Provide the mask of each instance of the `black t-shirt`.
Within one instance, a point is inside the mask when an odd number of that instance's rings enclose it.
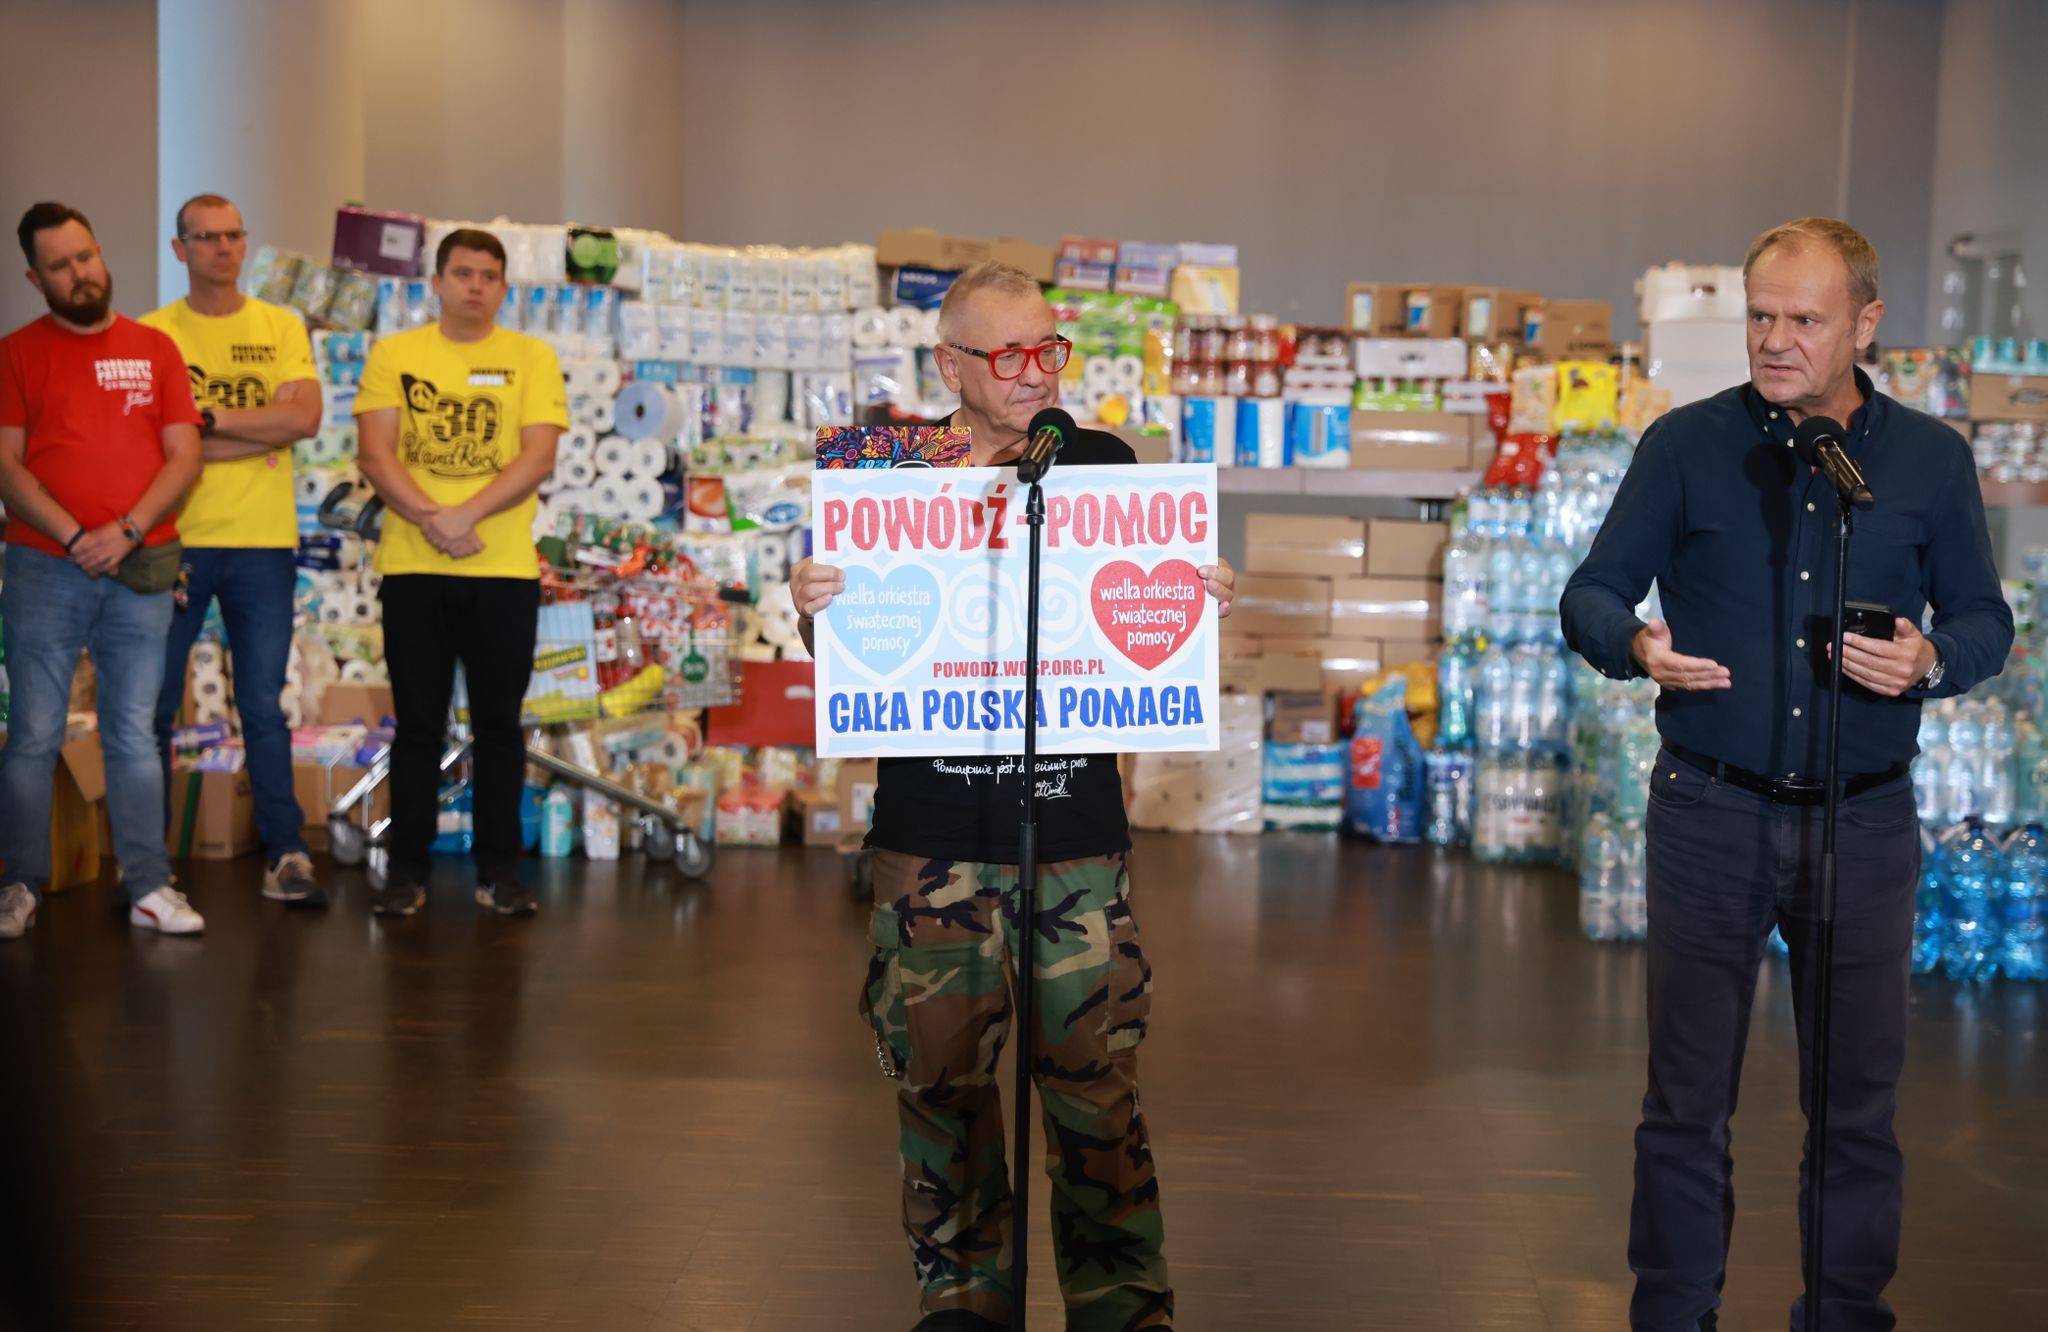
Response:
[[[1022,761],[1020,757],[880,758],[868,846],[914,856],[977,863],[1017,864],[1023,798]],[[1116,757],[1109,754],[1040,756],[1036,762],[1040,862],[1047,863],[1105,855],[1130,849],[1130,839]],[[1081,431],[1059,452],[1059,466],[1135,464],[1136,458],[1128,443],[1105,431]]]

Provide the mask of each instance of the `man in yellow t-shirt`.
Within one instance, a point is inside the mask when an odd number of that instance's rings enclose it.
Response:
[[[536,903],[516,874],[522,846],[519,812],[525,762],[520,715],[531,672],[539,601],[539,565],[531,533],[538,486],[553,470],[557,440],[568,422],[564,380],[554,351],[540,340],[495,326],[507,290],[504,246],[489,232],[462,228],[439,245],[433,284],[441,309],[437,324],[378,340],[367,361],[356,403],[361,468],[388,507],[377,554],[386,651],[398,726],[392,753],[392,818],[387,879],[373,906],[378,915],[410,916],[422,905],[438,811],[439,771],[456,664],[464,669],[473,739],[471,786],[478,904],[501,915],[531,915]]]
[[[323,400],[305,326],[294,312],[242,294],[237,286],[249,248],[244,222],[236,206],[219,195],[201,194],[179,208],[172,248],[188,272],[188,295],[144,317],[141,322],[170,335],[184,360],[201,417],[203,469],[176,522],[186,549],[154,720],[168,785],[171,727],[184,698],[188,655],[213,600],[219,600],[234,680],[257,828],[267,853],[263,895],[295,906],[326,906],[301,832],[304,817],[295,797],[289,728],[280,706],[293,630],[298,535],[291,445],[318,432]]]

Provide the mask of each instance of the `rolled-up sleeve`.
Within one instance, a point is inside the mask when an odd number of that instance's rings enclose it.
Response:
[[[1942,498],[1937,504],[1926,554],[1927,595],[1933,613],[1929,635],[1944,666],[1942,683],[1933,690],[1913,691],[1921,698],[1942,698],[1960,694],[2001,673],[2014,640],[2014,620],[1999,579],[1976,468],[1967,444],[1951,433],[1952,446],[1944,457]]]
[[[1631,653],[1634,638],[1645,626],[1634,610],[1648,594],[1653,581],[1668,569],[1683,529],[1683,491],[1671,432],[1660,421],[1645,432],[1585,561],[1573,572],[1559,603],[1561,625],[1567,645],[1605,675],[1618,679],[1637,678],[1644,674]]]

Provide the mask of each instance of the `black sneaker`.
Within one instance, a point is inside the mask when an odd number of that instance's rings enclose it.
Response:
[[[297,907],[323,908],[328,905],[327,895],[314,877],[311,858],[304,852],[290,852],[266,868],[262,892],[263,897]]]
[[[388,880],[375,896],[372,905],[373,914],[390,917],[410,917],[424,905],[425,893],[423,886],[413,882],[394,880]]]
[[[939,1311],[926,1316],[913,1328],[911,1332],[1008,1332],[1009,1325],[966,1310],[952,1309]]]
[[[516,882],[498,885],[479,883],[474,898],[480,906],[498,915],[508,917],[533,915],[537,910],[537,903],[531,892]]]

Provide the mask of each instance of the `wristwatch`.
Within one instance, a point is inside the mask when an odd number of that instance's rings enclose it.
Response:
[[[1944,677],[1945,667],[1937,648],[1936,659],[1933,665],[1926,674],[1917,684],[1915,688],[1921,690],[1931,690],[1937,688],[1941,683]]]
[[[211,408],[202,408],[200,412],[202,434],[212,434],[216,428],[216,412]]]

